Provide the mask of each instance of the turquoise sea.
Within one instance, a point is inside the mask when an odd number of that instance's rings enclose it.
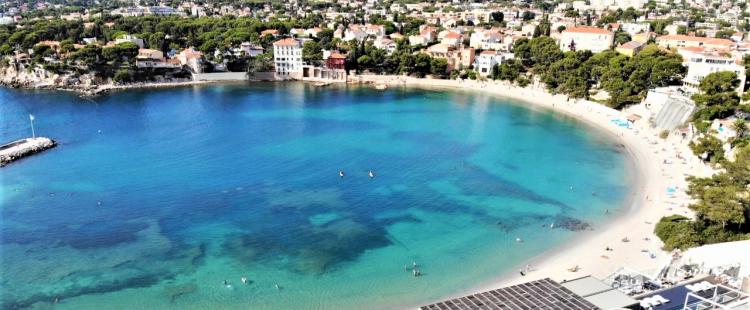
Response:
[[[59,147],[0,168],[0,309],[384,309],[407,308],[491,282],[535,257],[582,234],[573,230],[589,225],[596,231],[608,219],[603,210],[618,211],[629,196],[632,179],[625,150],[607,135],[572,118],[497,97],[462,91],[392,88],[384,91],[354,86],[317,87],[303,83],[223,84],[115,92],[88,100],[65,92],[0,89],[0,142],[30,136],[28,113],[35,116],[36,133],[59,141]],[[416,261],[422,277],[412,277],[411,264]]]

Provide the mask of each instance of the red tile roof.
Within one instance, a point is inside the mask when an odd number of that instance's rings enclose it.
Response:
[[[298,46],[299,44],[300,43],[296,40],[291,38],[285,38],[287,39],[282,39],[274,42],[273,45],[276,46]]]
[[[704,44],[721,45],[729,46],[734,45],[732,41],[727,39],[713,38],[699,37],[683,35],[665,35],[656,38],[657,41],[663,40],[686,41],[696,42],[700,42]]]
[[[563,31],[563,33],[568,32],[580,33],[601,34],[612,34],[612,32],[608,30],[595,27],[587,26],[577,26],[579,27],[574,27],[568,28]]]

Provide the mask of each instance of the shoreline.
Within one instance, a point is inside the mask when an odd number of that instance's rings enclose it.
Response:
[[[628,113],[615,110],[600,104],[582,100],[569,100],[565,95],[553,95],[545,91],[542,85],[533,85],[523,88],[504,82],[492,81],[483,82],[471,81],[420,79],[411,77],[366,75],[355,77],[354,82],[391,86],[441,88],[456,90],[474,91],[530,104],[530,108],[537,108],[571,117],[613,137],[613,141],[621,143],[633,169],[632,186],[619,210],[593,229],[582,233],[559,245],[535,256],[520,266],[473,286],[458,291],[439,300],[425,301],[425,304],[442,300],[549,277],[557,281],[570,280],[588,275],[602,279],[623,267],[651,275],[670,258],[669,254],[661,249],[663,244],[653,232],[656,224],[661,217],[676,214],[691,215],[691,211],[687,207],[691,199],[685,192],[687,186],[685,175],[709,175],[711,170],[694,157],[684,141],[676,135],[670,135],[666,140],[659,138],[658,130],[651,128],[645,119],[636,122],[631,129],[623,128],[609,122],[614,118],[624,119]],[[533,270],[522,277],[517,270],[523,269],[527,263]],[[677,187],[676,193],[667,196],[666,187]],[[580,271],[571,272],[567,269],[579,265]],[[611,247],[614,251],[606,251],[605,247]],[[621,242],[625,236],[630,242]]]

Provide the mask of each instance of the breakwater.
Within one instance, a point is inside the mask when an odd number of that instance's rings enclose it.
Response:
[[[22,139],[0,146],[0,167],[4,166],[14,161],[33,154],[55,147],[57,143],[53,140],[45,137],[36,137],[32,138]]]

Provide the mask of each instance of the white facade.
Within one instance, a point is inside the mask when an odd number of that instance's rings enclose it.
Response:
[[[488,30],[483,31],[479,30],[471,34],[470,39],[470,46],[477,49],[490,50],[500,50],[503,46],[503,36],[498,31]]]
[[[683,64],[689,69],[683,82],[691,91],[697,92],[701,80],[708,75],[712,73],[726,71],[735,72],[740,82],[737,91],[741,96],[746,79],[745,70],[743,65],[738,64],[736,60],[730,55],[709,51],[693,51],[686,49],[681,49],[677,51],[682,55],[685,60]]]
[[[275,71],[278,75],[285,76],[290,76],[301,75],[303,63],[302,58],[302,47],[300,42],[295,39],[283,39],[273,43]]]
[[[608,49],[613,45],[614,39],[614,34],[608,30],[592,27],[585,27],[575,27],[562,31],[561,38],[559,43],[562,51],[581,50],[588,50],[595,53],[601,52]]]
[[[487,76],[491,74],[493,68],[497,65],[501,64],[507,60],[513,59],[513,53],[504,53],[496,51],[485,51],[476,56],[474,66],[475,70],[482,76]]]
[[[125,35],[115,40],[115,44],[125,43],[126,42],[130,42],[136,44],[139,48],[143,48],[144,47],[144,43],[143,39],[138,38],[132,35]]]
[[[651,27],[649,23],[621,23],[620,26],[622,30],[632,36],[636,34],[641,33],[649,32],[651,29]]]

